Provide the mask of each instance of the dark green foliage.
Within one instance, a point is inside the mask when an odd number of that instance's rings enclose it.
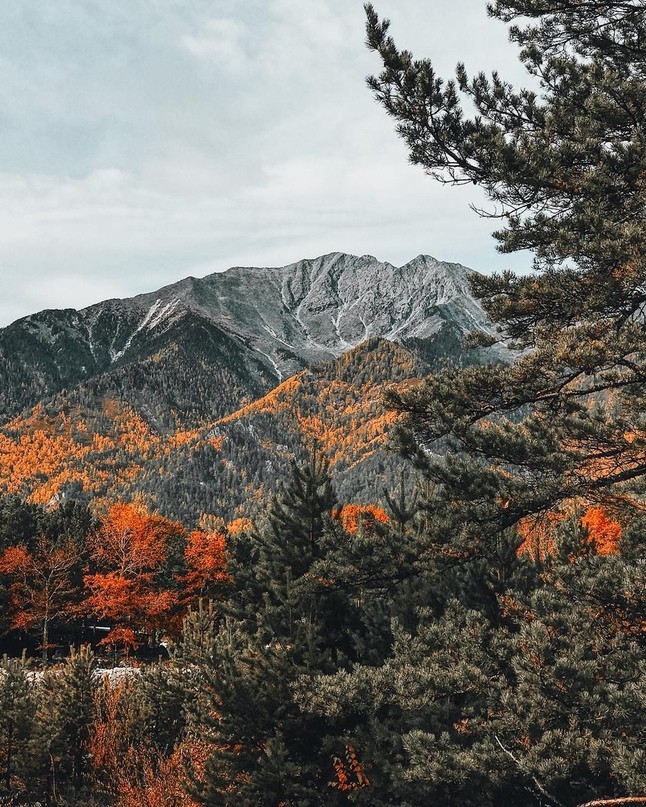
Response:
[[[638,794],[646,779],[646,757],[641,749],[646,673],[643,652],[643,621],[639,593],[646,583],[643,567],[624,557],[595,555],[575,517],[560,528],[558,554],[539,565],[503,551],[491,562],[471,561],[447,574],[442,556],[425,565],[413,590],[423,593],[423,580],[427,581],[427,605],[408,611],[404,606],[392,625],[393,644],[380,663],[368,661],[318,680],[314,687],[304,679],[294,688],[301,704],[332,721],[355,719],[350,741],[358,748],[372,784],[363,795],[369,804],[505,805],[564,805],[574,807],[594,798]],[[391,609],[397,606],[397,593],[390,598]]]
[[[368,81],[380,102],[398,122],[398,130],[409,146],[411,161],[433,171],[436,178],[454,184],[473,182],[484,188],[506,226],[497,235],[504,250],[532,249],[543,268],[571,257],[583,268],[594,264],[603,289],[615,288],[625,305],[628,301],[619,279],[610,279],[608,271],[632,259],[643,260],[643,228],[637,224],[643,212],[643,119],[646,94],[643,47],[644,21],[642,4],[636,0],[587,3],[522,0],[499,0],[491,9],[492,16],[519,24],[511,28],[511,39],[521,47],[521,58],[537,90],[516,90],[495,73],[490,78],[481,73],[470,80],[462,64],[457,66],[457,81],[443,82],[428,59],[414,60],[410,52],[398,50],[387,35],[388,23],[379,21],[372,7],[368,6],[368,43],[384,60],[384,72]],[[460,93],[476,106],[477,115],[469,118],[463,109]],[[587,297],[584,287],[574,299],[558,298],[562,304],[572,306]],[[639,273],[627,283],[635,292],[640,284]],[[574,276],[565,275],[575,289]],[[607,272],[598,272],[603,262]]]
[[[643,46],[646,25],[640,2],[561,3],[500,0],[490,13],[506,21],[527,16],[510,36],[522,47],[521,58],[537,85],[537,91],[516,91],[498,76],[469,78],[459,64],[456,82],[443,83],[427,59],[416,61],[407,51],[399,51],[372,7],[368,6],[368,44],[380,54],[385,70],[369,82],[410,147],[411,160],[448,183],[474,182],[484,188],[505,225],[496,235],[503,251],[533,249],[536,255],[537,276],[498,275],[473,278],[473,289],[506,338],[533,350],[510,367],[480,368],[440,373],[411,394],[392,396],[392,405],[408,414],[409,437],[404,440],[406,449],[446,491],[446,500],[468,501],[469,517],[479,525],[508,524],[577,494],[609,491],[615,485],[644,475],[642,407],[644,337],[643,320],[635,316],[646,300],[644,203],[646,74]],[[429,462],[424,451],[438,442],[456,453],[446,463]],[[460,93],[477,107],[472,119],[463,110]]]
[[[86,799],[85,787],[89,769],[89,743],[91,726],[95,717],[95,695],[98,683],[94,673],[95,664],[93,652],[86,646],[77,651],[72,649],[64,665],[44,673],[37,686],[38,719],[34,732],[33,747],[34,759],[40,788],[48,800],[65,803],[83,804]]]
[[[32,738],[35,708],[35,696],[33,684],[29,677],[26,664],[24,659],[9,659],[5,657],[0,664],[0,793],[7,795],[24,790],[28,785],[31,769],[32,749],[30,745]]]
[[[186,717],[185,710],[186,688],[179,672],[170,665],[160,661],[143,669],[137,683],[137,698],[140,711],[141,731],[146,740],[163,754],[170,754],[183,736],[186,728]]]
[[[332,754],[342,749],[330,734],[330,726],[319,715],[303,713],[292,698],[290,686],[301,674],[309,677],[346,666],[355,611],[348,597],[313,570],[338,538],[329,515],[335,499],[324,461],[314,455],[304,467],[293,467],[291,484],[272,502],[265,527],[247,539],[239,539],[231,565],[234,588],[231,602],[223,606],[229,614],[216,629],[204,610],[188,618],[183,654],[194,667],[197,678],[196,712],[192,719],[213,744],[203,783],[195,789],[201,802],[207,805],[275,805],[282,801],[290,805],[319,805],[322,792],[330,792],[327,783],[333,774]],[[253,583],[245,564],[253,562]]]
[[[646,300],[644,252],[644,142],[646,18],[638,2],[558,3],[547,0],[499,0],[490,13],[507,21],[523,18],[511,34],[539,91],[516,91],[497,76],[469,78],[459,65],[456,82],[442,83],[430,63],[398,49],[368,4],[368,44],[382,56],[384,71],[369,82],[408,144],[413,161],[447,183],[475,182],[485,189],[505,224],[496,235],[503,251],[534,249],[537,275],[517,278],[509,274],[473,280],[475,291],[500,327],[500,336],[530,350],[512,366],[441,370],[413,390],[390,395],[391,404],[407,416],[399,442],[429,483],[418,514],[403,534],[381,533],[384,578],[374,575],[374,556],[356,564],[363,604],[376,592],[389,604],[393,642],[382,661],[360,660],[351,668],[293,687],[300,705],[332,721],[355,716],[351,740],[360,751],[372,784],[356,798],[370,804],[417,804],[575,807],[591,800],[640,795],[646,781],[645,757],[641,749],[645,680],[640,594],[644,585],[643,551],[644,401],[644,333],[642,307]],[[573,502],[611,507],[624,526],[624,555],[598,556]],[[555,550],[534,560],[521,556],[515,527],[525,516],[566,507],[571,518],[553,523]],[[475,104],[477,115],[470,119],[461,106],[460,93]],[[413,592],[411,608],[402,601],[401,591]]]

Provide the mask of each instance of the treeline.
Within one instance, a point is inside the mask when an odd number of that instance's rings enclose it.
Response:
[[[411,495],[403,483],[387,494],[389,508],[339,506],[325,463],[315,456],[292,471],[292,480],[270,504],[259,527],[243,524],[212,552],[211,538],[183,536],[183,553],[169,550],[183,533],[177,525],[124,504],[91,525],[81,513],[50,513],[48,518],[82,526],[98,567],[86,580],[85,608],[96,611],[102,597],[122,611],[122,620],[112,619],[112,634],[127,649],[129,629],[138,638],[162,629],[171,639],[169,657],[136,669],[98,673],[91,649],[74,650],[63,663],[35,672],[25,660],[5,659],[0,676],[0,789],[19,803],[176,807],[187,805],[415,805],[429,803],[523,807],[556,804],[573,807],[600,796],[638,794],[646,774],[646,758],[640,744],[644,703],[642,570],[636,561],[645,524],[642,516],[618,522],[596,509],[572,506],[557,519],[501,534],[487,554],[462,559],[451,544],[433,541],[437,502],[423,485]],[[162,587],[152,568],[127,552],[131,532],[144,559],[154,543],[165,564]],[[175,622],[189,593],[192,599],[180,630]],[[111,571],[99,563],[104,552]]]

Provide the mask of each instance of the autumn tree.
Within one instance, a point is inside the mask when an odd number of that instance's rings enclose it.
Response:
[[[185,533],[181,525],[159,516],[150,515],[141,507],[131,504],[115,504],[110,509],[89,541],[91,562],[95,571],[85,576],[86,597],[84,607],[87,612],[107,621],[114,629],[108,640],[126,646],[137,647],[137,633],[152,634],[166,629],[177,603],[177,593],[172,589],[173,582],[163,572],[173,540],[185,541]]]
[[[10,578],[11,611],[11,627],[28,631],[35,629],[40,633],[42,657],[46,662],[50,647],[49,638],[51,626],[70,614],[78,594],[72,580],[72,575],[79,562],[79,547],[73,540],[59,541],[40,535],[31,551],[26,545],[9,546],[0,557],[0,572]]]
[[[215,599],[220,597],[230,581],[226,568],[226,536],[219,532],[195,530],[188,535],[184,552],[186,571],[182,579],[183,597],[195,605],[200,598],[207,599]]]

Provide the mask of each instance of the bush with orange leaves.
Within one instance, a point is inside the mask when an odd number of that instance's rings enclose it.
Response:
[[[600,555],[612,555],[619,554],[619,545],[622,535],[622,529],[619,522],[609,517],[603,509],[596,506],[588,508],[581,519],[581,522],[588,532],[589,539],[594,545],[596,552]]]
[[[359,760],[355,748],[351,746],[347,746],[345,752],[345,761],[338,757],[333,758],[334,779],[328,784],[332,788],[343,792],[352,791],[370,786],[370,781],[366,775],[363,766]]]
[[[104,681],[98,692],[96,702],[96,718],[92,729],[89,746],[94,794],[117,807],[197,807],[197,803],[188,794],[187,764],[198,776],[206,757],[206,745],[199,740],[183,738],[167,754],[160,750],[146,733],[145,713],[137,679],[132,678],[117,682]]]

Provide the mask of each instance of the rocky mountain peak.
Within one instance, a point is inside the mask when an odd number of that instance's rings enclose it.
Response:
[[[132,365],[175,346],[201,356],[195,363],[204,368],[228,355],[240,374],[250,376],[263,387],[273,379],[274,384],[315,363],[335,358],[373,336],[404,344],[437,342],[443,350],[457,350],[462,336],[473,329],[492,330],[486,314],[469,291],[470,269],[422,254],[400,267],[367,255],[357,256],[336,252],[278,267],[236,267],[201,278],[189,277],[153,292],[121,300],[109,300],[78,311],[72,309],[44,311],[25,318],[0,331],[0,392],[0,416],[52,393],[125,365]]]

